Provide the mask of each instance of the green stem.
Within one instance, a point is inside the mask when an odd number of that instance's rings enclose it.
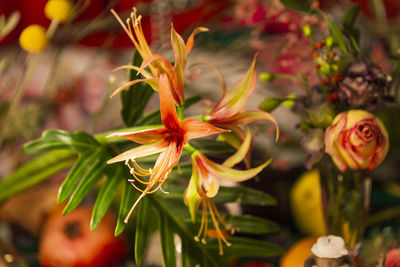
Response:
[[[180,121],[181,119],[181,122],[184,118],[184,113],[185,109],[184,105],[178,105],[177,107],[178,117]]]
[[[187,143],[187,144],[184,145],[183,149],[190,154],[192,154],[197,151],[194,147]]]

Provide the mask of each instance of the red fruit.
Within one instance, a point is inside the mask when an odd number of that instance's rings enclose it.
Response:
[[[39,259],[42,267],[57,267],[64,266],[85,267],[94,266],[105,267],[114,266],[119,262],[126,258],[127,252],[127,246],[124,237],[114,237],[114,227],[116,222],[110,214],[106,214],[96,230],[92,232],[90,230],[91,209],[82,207],[76,209],[65,216],[61,215],[61,208],[58,208],[47,217],[40,239],[39,248]]]
[[[391,250],[386,254],[385,267],[400,267],[400,248],[396,248]]]

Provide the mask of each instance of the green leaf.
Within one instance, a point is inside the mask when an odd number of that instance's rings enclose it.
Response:
[[[180,200],[169,199],[168,196],[169,195],[157,193],[146,197],[148,197],[152,206],[157,209],[160,213],[163,212],[165,216],[169,219],[169,225],[171,225],[171,228],[176,230],[176,232],[180,237],[182,241],[186,246],[190,247],[191,253],[191,261],[195,263],[195,264],[189,266],[194,266],[199,263],[202,266],[220,266],[218,263],[218,258],[211,254],[203,244],[194,240],[194,233],[191,231],[189,229],[182,218],[189,215],[187,210],[182,201],[182,195]]]
[[[309,13],[313,11],[311,5],[304,1],[300,0],[280,0],[281,3],[288,8],[307,13]]]
[[[272,98],[266,98],[261,104],[260,102],[259,109],[260,109],[267,112],[271,112],[277,108],[283,101],[282,99]]]
[[[76,153],[69,151],[61,150],[59,151],[52,151],[38,157],[29,161],[17,169],[9,176],[4,178],[0,183],[0,203],[7,199],[7,198],[24,190],[48,178],[71,165],[76,158]]]
[[[256,235],[272,233],[279,231],[279,225],[272,221],[265,219],[249,215],[244,215],[242,216],[229,216],[226,220],[229,224],[233,226],[239,233],[252,234],[256,234]]]
[[[232,153],[236,151],[234,148],[225,142],[222,142],[211,139],[197,139],[189,141],[191,142],[189,143],[198,150],[200,150],[202,153],[211,155],[214,154],[221,154]]]
[[[200,96],[192,96],[194,97],[190,97],[185,100],[184,107],[187,108],[188,108],[194,104],[198,103],[201,99],[202,101],[202,97]]]
[[[129,127],[135,125],[138,119],[142,117],[144,109],[154,92],[154,90],[146,83],[141,82],[133,85],[128,89],[121,92],[121,97],[122,107],[121,114],[124,121],[125,125]],[[135,50],[132,61],[132,65],[136,66],[140,66],[142,62],[142,59],[139,53]],[[136,71],[130,68],[129,73],[129,80],[131,81],[142,78],[141,75],[137,75]]]
[[[276,245],[263,241],[240,237],[231,237],[227,240],[232,244],[230,247],[224,247],[224,253],[223,257],[228,259],[232,258],[251,257],[263,258],[268,257],[277,256],[281,255],[284,251],[283,249]],[[212,240],[208,246],[216,252],[218,251],[218,245],[216,240]]]
[[[338,45],[341,51],[345,54],[349,53],[348,52],[347,46],[342,32],[340,28],[330,20],[326,17],[325,16],[325,20],[328,27],[331,35],[335,41]]]
[[[99,163],[98,159],[102,153],[104,153],[102,149],[98,148],[94,153],[87,157],[81,155],[76,163],[72,169],[69,173],[67,177],[63,182],[60,187],[57,202],[60,203],[64,202],[73,191],[76,185],[80,179],[84,179],[90,172],[94,171],[96,167]]]
[[[121,234],[125,228],[126,227],[126,223],[124,221],[131,208],[135,201],[139,196],[139,195],[138,191],[129,184],[129,182],[125,181],[123,183],[124,187],[123,194],[121,200],[117,224],[114,235],[117,236]],[[129,175],[126,176],[129,177]]]
[[[94,231],[98,226],[100,222],[104,216],[110,205],[117,191],[120,184],[123,180],[121,176],[122,172],[120,166],[116,167],[112,165],[107,167],[108,172],[107,173],[107,178],[105,182],[101,188],[99,192],[94,205],[91,219],[90,226],[91,231]]]
[[[154,229],[155,224],[154,215],[158,212],[150,206],[148,198],[144,198],[137,206],[137,216],[135,236],[135,262],[137,266],[142,265],[145,254],[147,244]]]
[[[354,5],[346,11],[346,12],[343,19],[343,27],[345,28],[352,29],[359,13],[361,7],[360,4],[356,4]]]
[[[182,247],[181,262],[181,266],[184,267],[191,267],[196,266],[194,259],[200,255],[196,255],[196,249],[193,245],[193,243],[185,239],[183,239],[182,242]],[[201,265],[202,266],[208,266],[206,265],[207,261],[206,263]]]
[[[171,224],[167,214],[163,212],[159,212],[159,227],[161,243],[161,247],[163,258],[163,265],[166,267],[175,267],[176,265],[175,249],[174,236],[173,227]]]
[[[103,155],[103,158],[98,158],[93,165],[95,167],[88,170],[90,170],[81,180],[64,209],[63,211],[63,215],[67,214],[78,206],[79,204],[88,193],[93,186],[104,176],[104,170],[106,166],[106,160]]]
[[[263,206],[276,205],[276,200],[271,196],[262,191],[242,186],[235,187],[221,187],[217,195],[214,199],[215,203],[238,202],[236,203],[245,204]]]
[[[42,137],[36,140],[27,143],[22,147],[24,153],[32,154],[50,150],[70,149],[83,154],[90,153],[95,149],[96,149],[101,145],[92,136],[82,131],[77,131],[72,134],[62,130],[48,130],[43,132]]]

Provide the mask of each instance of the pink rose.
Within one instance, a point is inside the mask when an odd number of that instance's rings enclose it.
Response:
[[[380,164],[383,160],[388,152],[389,146],[388,134],[382,122],[372,114],[363,110],[350,110],[337,115],[333,121],[332,125],[327,128],[325,134],[325,152],[329,154],[334,162],[341,172],[345,172],[347,168],[356,170],[363,169],[371,170]]]

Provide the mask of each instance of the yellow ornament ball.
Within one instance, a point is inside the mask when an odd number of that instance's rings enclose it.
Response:
[[[316,170],[308,171],[301,175],[292,187],[290,193],[290,204],[295,222],[299,229],[306,234],[312,236],[319,236],[326,235],[327,232],[324,220],[319,177],[319,173],[317,169]]]
[[[72,5],[70,1],[66,0],[50,0],[46,3],[45,8],[45,16],[51,20],[55,19],[59,21],[60,22],[65,22],[68,18],[70,15],[72,9]]]
[[[40,52],[46,48],[48,41],[48,37],[45,28],[39,25],[31,25],[27,27],[22,31],[22,32],[19,39],[20,46],[26,51],[35,53]]]

